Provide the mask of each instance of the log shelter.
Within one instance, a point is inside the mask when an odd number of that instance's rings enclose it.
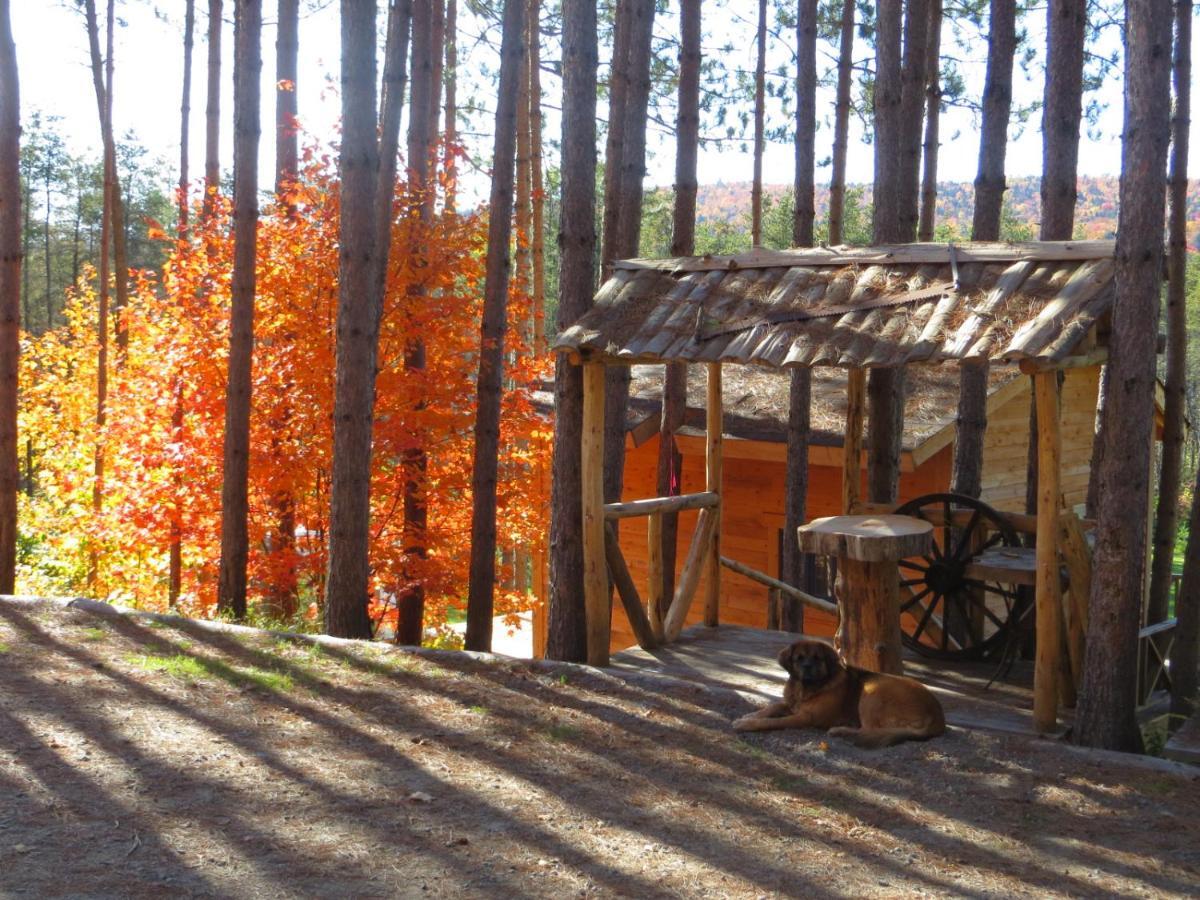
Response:
[[[1055,730],[1062,675],[1070,672],[1064,647],[1075,663],[1086,621],[1086,596],[1076,589],[1064,610],[1060,551],[1072,575],[1083,582],[1091,571],[1072,510],[1066,510],[1060,490],[1059,373],[1064,369],[1101,366],[1106,360],[1109,317],[1115,298],[1113,241],[930,244],[753,251],[743,255],[620,261],[597,293],[592,309],[558,336],[553,348],[583,367],[582,532],[589,663],[608,664],[611,579],[643,649],[676,640],[706,571],[705,625],[717,626],[721,565],[739,566],[721,557],[722,365],[729,362],[779,368],[834,366],[848,369],[844,450],[843,513],[874,512],[859,498],[858,463],[864,426],[866,369],[987,359],[994,365],[1016,366],[1033,380],[1038,422],[1035,599],[1037,646],[1034,692],[1034,724],[1038,731]],[[707,370],[706,491],[605,505],[602,489],[605,369],[609,366],[675,362],[703,365]],[[664,512],[698,509],[699,519],[672,598],[661,604],[655,594],[662,584],[658,534]],[[648,516],[650,602],[643,606],[608,522],[639,514]],[[790,593],[817,606],[830,604],[792,589]]]

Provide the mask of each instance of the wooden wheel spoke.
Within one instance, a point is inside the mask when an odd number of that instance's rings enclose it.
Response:
[[[898,564],[901,567],[913,570],[918,572],[925,573],[928,571],[928,567],[920,565],[909,560],[900,560]]]
[[[918,604],[920,600],[932,592],[932,588],[927,587],[919,593],[915,594],[900,607],[901,612],[906,612],[914,606]]]
[[[1004,539],[1004,535],[998,531],[993,534],[976,552],[977,554],[985,551],[1002,543]]]
[[[925,578],[914,578],[912,579],[905,579],[900,581],[900,587],[911,587],[925,583]]]
[[[957,561],[963,558],[963,552],[968,548],[971,538],[982,515],[981,510],[975,509],[958,542],[952,555],[952,559]]]
[[[943,516],[943,523],[942,558],[954,558],[951,552],[952,536],[952,526],[951,509],[949,499],[942,500]]]
[[[942,652],[946,652],[948,648],[949,638],[949,629],[950,609],[949,596],[943,598],[942,608],[943,608],[940,632],[940,648]]]
[[[929,606],[924,608],[924,612],[912,636],[913,640],[917,641],[927,626],[938,603],[942,598],[941,594],[934,593],[934,595],[930,602]]]

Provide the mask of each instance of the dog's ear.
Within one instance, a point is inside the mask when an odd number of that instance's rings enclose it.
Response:
[[[830,677],[832,677],[838,670],[842,668],[842,662],[838,653],[834,648],[821,641],[820,645],[823,658]]]
[[[782,649],[779,653],[777,658],[779,665],[783,668],[790,674],[794,674],[793,663],[793,653],[794,645],[789,645]]]

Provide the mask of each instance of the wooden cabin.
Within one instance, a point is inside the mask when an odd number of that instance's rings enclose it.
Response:
[[[727,365],[723,377],[724,433],[724,511],[721,532],[723,553],[778,578],[783,537],[788,375],[750,365]],[[901,461],[900,501],[950,489],[959,381],[957,366],[910,368]],[[982,500],[1003,511],[1024,512],[1030,427],[1031,381],[1012,366],[992,369],[988,397],[988,427],[985,435]],[[846,410],[846,370],[823,368],[813,370],[807,517],[813,518],[840,514],[843,464],[843,428]],[[624,500],[656,496],[662,366],[634,365],[627,427]],[[1062,387],[1063,495],[1067,504],[1081,510],[1086,497],[1098,390],[1098,368],[1067,369]],[[675,440],[683,458],[680,491],[687,493],[705,489],[705,376],[702,366],[689,367],[687,414]],[[761,628],[767,625],[767,589],[727,569],[721,569],[720,621]],[[646,518],[634,518],[621,524],[621,548],[636,583],[644,585],[647,575]],[[613,653],[636,643],[623,609],[614,606],[611,647]],[[833,616],[808,608],[803,626],[809,634],[832,635],[836,623]],[[676,558],[680,563],[688,548],[696,518],[695,512],[681,514]],[[544,642],[544,603],[535,612],[535,651],[540,655]],[[809,592],[828,595],[822,567],[813,565]],[[703,610],[693,607],[686,622],[700,622]],[[548,394],[541,399],[549,411],[553,400]],[[545,572],[534,583],[545,585]]]

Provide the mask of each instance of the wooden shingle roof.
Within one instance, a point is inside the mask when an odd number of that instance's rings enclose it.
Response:
[[[594,307],[558,337],[554,349],[617,362],[735,362],[782,368],[801,366],[890,367],[976,358],[1011,363],[1025,358],[1056,363],[1071,355],[1092,328],[1111,309],[1114,297],[1114,243],[1110,241],[1009,243],[917,244],[882,247],[758,251],[740,256],[622,261],[596,295]]]

